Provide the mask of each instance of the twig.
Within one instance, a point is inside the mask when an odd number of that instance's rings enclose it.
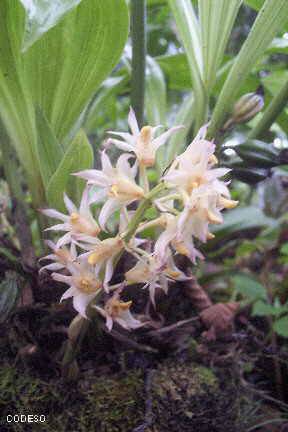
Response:
[[[153,377],[155,371],[151,369],[147,371],[145,379],[145,393],[146,397],[145,404],[145,416],[144,423],[139,426],[135,428],[134,428],[132,432],[145,432],[146,428],[151,426],[153,423],[153,403],[152,405],[153,400],[151,392],[152,387]]]
[[[199,319],[198,315],[197,317],[193,317],[188,319],[179,321],[169,326],[166,326],[156,330],[150,331],[148,334],[148,336],[155,336],[176,330],[181,327],[192,322],[198,321]]]
[[[120,333],[115,330],[108,331],[108,330],[104,325],[102,328],[105,333],[112,336],[112,337],[121,342],[126,344],[131,347],[139,351],[142,351],[152,353],[158,353],[158,350],[147,345],[141,344],[130,338]]]

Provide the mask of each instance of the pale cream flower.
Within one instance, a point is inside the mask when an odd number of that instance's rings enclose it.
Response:
[[[108,300],[103,309],[97,305],[93,306],[106,320],[106,325],[109,331],[111,331],[113,327],[114,322],[118,323],[121,326],[127,330],[135,329],[144,325],[140,321],[133,317],[130,311],[130,308],[132,304],[132,301],[124,302],[120,300],[120,296],[118,292],[115,292],[112,297]]]
[[[182,232],[185,237],[188,233],[203,242],[205,242],[214,236],[209,231],[209,224],[219,224],[223,223],[223,217],[220,211],[226,208],[233,208],[238,205],[238,201],[234,201],[230,199],[230,195],[227,187],[224,182],[215,179],[213,182],[205,184],[196,189],[193,190],[190,196],[185,199],[185,204],[184,209],[180,215],[177,224],[178,230]]]
[[[175,159],[168,171],[163,177],[167,184],[176,188],[184,195],[190,195],[194,189],[204,184],[211,182],[220,177],[222,177],[231,170],[226,168],[210,169],[218,162],[214,154],[215,146],[212,142],[205,140],[206,127],[203,127],[199,132],[193,141],[182,154]]]
[[[77,253],[75,245],[72,242],[69,250],[66,246],[58,248],[56,244],[49,240],[48,239],[45,243],[52,249],[53,253],[39,259],[39,261],[48,260],[54,261],[53,263],[43,266],[40,270],[41,273],[43,270],[56,271],[63,269],[69,264],[76,260],[77,256]]]
[[[194,264],[197,258],[203,259],[203,255],[195,248],[193,238],[193,232],[192,227],[189,223],[181,225],[179,222],[180,216],[175,216],[167,213],[161,217],[165,217],[165,223],[163,224],[165,228],[158,238],[155,244],[154,250],[156,255],[158,256],[160,260],[165,262],[167,254],[167,249],[170,245],[178,253],[187,256]]]
[[[132,133],[128,133],[111,131],[107,133],[118,136],[124,140],[124,141],[112,138],[108,139],[107,145],[112,144],[116,145],[121,150],[135,153],[140,166],[150,167],[155,164],[156,151],[169,139],[171,135],[184,126],[176,126],[163,133],[157,137],[154,137],[155,133],[160,126],[155,127],[145,126],[140,130],[137,121],[135,114],[132,108],[130,108],[130,112],[128,116],[128,124]]]
[[[167,295],[168,289],[168,281],[174,281],[178,280],[181,281],[189,279],[182,271],[177,268],[173,260],[170,250],[166,248],[166,259],[161,259],[155,254],[148,257],[139,257],[138,261],[134,267],[125,273],[125,279],[128,284],[144,284],[144,288],[148,288],[151,301],[155,308],[155,292],[157,288],[162,289]]]
[[[90,202],[87,187],[83,193],[79,209],[75,205],[68,197],[65,193],[64,196],[64,202],[69,214],[66,215],[54,209],[42,209],[42,213],[49,217],[63,221],[63,223],[55,225],[46,229],[46,230],[61,231],[67,231],[57,242],[56,247],[59,248],[62,246],[79,240],[84,241],[97,236],[100,231],[100,229],[91,212],[90,207]]]
[[[94,169],[82,171],[75,174],[87,180],[89,185],[95,185],[101,187],[100,198],[96,192],[93,202],[106,198],[107,199],[101,210],[99,217],[99,224],[104,229],[108,219],[115,211],[123,208],[133,202],[142,198],[144,194],[144,190],[135,183],[135,179],[137,172],[137,163],[131,166],[128,161],[132,156],[125,154],[120,156],[116,164],[116,167],[113,167],[107,154],[103,151],[101,156],[102,166],[102,170],[94,170]]]
[[[67,284],[69,287],[62,296],[60,302],[68,298],[73,297],[73,307],[79,314],[86,318],[87,318],[86,309],[88,305],[102,290],[102,283],[99,279],[98,273],[100,268],[89,265],[86,259],[81,258],[81,255],[77,261],[67,265],[67,268],[71,274],[69,276],[57,273],[52,273],[52,278],[57,281]]]

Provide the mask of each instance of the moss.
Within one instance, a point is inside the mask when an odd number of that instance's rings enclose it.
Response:
[[[164,431],[175,432],[182,432],[195,430],[201,432],[231,432],[247,430],[241,427],[240,414],[240,400],[241,398],[236,390],[237,386],[233,387],[227,375],[228,380],[227,385],[215,375],[212,369],[201,366],[194,363],[183,363],[168,361],[160,368],[154,379],[153,386],[153,412],[157,420],[153,432],[160,432]]]
[[[225,378],[217,376],[212,369],[190,362],[183,363],[175,359],[170,359],[158,365],[152,376],[151,387],[146,395],[143,371],[133,370],[126,373],[95,375],[91,369],[81,374],[77,383],[67,385],[59,378],[46,382],[36,377],[27,370],[18,370],[7,364],[0,368],[0,408],[2,424],[1,432],[11,431],[80,432],[92,431],[103,432],[132,432],[134,428],[143,424],[147,415],[145,408],[147,398],[151,399],[152,412],[147,416],[153,419],[151,426],[144,432],[182,432],[195,430],[199,432],[241,432],[248,429],[242,425],[243,411],[241,407],[243,396],[226,369]],[[46,423],[16,424],[5,424],[6,414],[45,414],[47,419]]]
[[[126,432],[133,429],[136,425],[140,423],[144,415],[143,409],[144,405],[142,398],[143,394],[141,373],[137,371],[132,372],[124,376],[103,376],[99,378],[83,375],[75,386],[67,385],[60,381],[46,383],[26,373],[22,374],[9,366],[5,366],[0,369],[0,403],[1,419],[4,423],[1,427],[1,432],[8,431],[39,431],[56,432],[73,431],[77,432],[97,430],[97,432]],[[31,423],[26,425],[19,423],[4,424],[7,414],[45,414],[47,421],[43,423]]]

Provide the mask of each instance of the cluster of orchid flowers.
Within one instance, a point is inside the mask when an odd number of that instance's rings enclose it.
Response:
[[[202,255],[195,247],[195,239],[204,242],[214,237],[209,231],[209,224],[221,224],[223,220],[221,210],[235,207],[237,202],[230,199],[230,195],[226,182],[220,180],[229,170],[225,168],[216,168],[215,144],[205,139],[206,127],[202,128],[196,137],[183,153],[177,157],[163,175],[158,184],[151,191],[146,170],[155,165],[157,151],[181,126],[174,127],[156,137],[158,127],[145,126],[140,130],[132,108],[127,119],[131,133],[109,132],[113,137],[107,140],[107,147],[114,145],[124,152],[113,166],[107,154],[107,148],[101,154],[102,169],[86,170],[73,174],[87,180],[79,208],[64,194],[64,201],[68,215],[53,209],[42,210],[46,216],[59,220],[63,222],[47,229],[65,233],[54,242],[46,241],[53,252],[44,258],[53,262],[41,268],[52,271],[52,278],[69,286],[62,296],[61,301],[73,296],[73,306],[80,315],[86,318],[88,306],[97,310],[106,320],[107,328],[111,330],[115,321],[127,330],[138,328],[146,323],[133,316],[130,310],[132,301],[121,301],[121,294],[125,287],[134,284],[149,290],[150,300],[155,308],[156,290],[168,291],[169,283],[190,279],[175,264],[174,258],[177,253],[186,256],[195,264],[197,258],[202,259]],[[136,264],[126,272],[120,285],[111,283],[116,265],[124,250],[136,258]],[[147,240],[141,238],[141,232],[150,227],[157,227],[160,233],[151,251],[151,244],[147,249]],[[142,203],[150,203],[157,211],[154,219],[146,220],[146,207]],[[136,211],[131,209],[131,203],[139,203]]]

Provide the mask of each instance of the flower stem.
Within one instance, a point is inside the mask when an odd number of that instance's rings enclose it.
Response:
[[[144,110],[145,82],[146,47],[146,0],[131,0],[131,27],[132,49],[132,67],[131,90],[131,104],[135,112],[138,123],[141,128],[143,126]]]
[[[152,201],[159,193],[165,189],[165,187],[164,183],[161,183],[156,186],[148,193],[139,206],[136,211],[128,226],[127,230],[123,238],[125,242],[129,242],[129,241],[132,237],[136,231],[146,211],[147,210],[148,210],[152,203]]]

